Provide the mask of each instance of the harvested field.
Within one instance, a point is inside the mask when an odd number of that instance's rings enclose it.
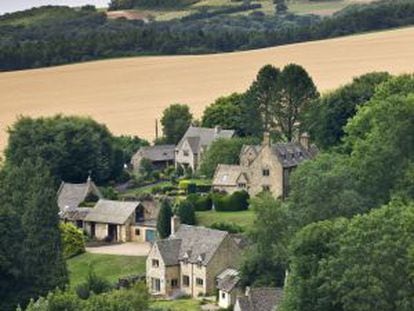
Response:
[[[410,72],[414,72],[414,27],[402,29],[284,46],[244,52],[196,56],[140,57],[101,61],[42,69],[0,73],[0,149],[4,148],[6,143],[6,128],[13,123],[18,115],[43,116],[59,113],[83,115],[88,115],[106,124],[114,134],[133,134],[151,139],[154,135],[154,119],[160,117],[164,108],[173,103],[184,103],[189,104],[195,116],[199,117],[206,106],[220,96],[243,91],[248,87],[261,66],[270,63],[279,66],[294,62],[302,65],[309,71],[320,91],[327,91],[348,82],[355,76],[372,71],[388,71],[395,74]]]

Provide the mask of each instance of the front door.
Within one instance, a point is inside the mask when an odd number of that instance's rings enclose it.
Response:
[[[145,241],[147,242],[151,242],[155,241],[155,230],[148,230],[148,228],[145,232]]]
[[[108,227],[108,236],[110,239],[110,240],[114,242],[114,241],[118,241],[117,232],[117,225],[111,224],[109,224]]]

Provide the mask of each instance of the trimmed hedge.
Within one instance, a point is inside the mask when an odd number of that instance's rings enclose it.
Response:
[[[249,205],[248,201],[250,197],[246,191],[239,191],[229,195],[218,193],[213,194],[213,202],[215,210],[220,211],[240,211],[247,210]]]
[[[210,195],[206,195],[202,196],[195,194],[190,194],[187,196],[187,200],[192,203],[193,207],[194,207],[195,211],[208,211],[212,209],[212,200]]]
[[[234,223],[224,222],[214,222],[210,227],[210,228],[219,230],[226,231],[230,233],[240,233],[244,232],[243,228],[240,226]]]

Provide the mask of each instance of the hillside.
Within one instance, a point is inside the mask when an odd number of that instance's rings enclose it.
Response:
[[[371,71],[387,70],[392,73],[414,72],[414,44],[414,27],[402,29],[278,47],[244,52],[196,56],[143,57],[101,61],[43,69],[15,72],[0,73],[0,149],[4,148],[7,139],[5,131],[18,115],[29,115],[33,116],[50,115],[58,113],[88,115],[105,124],[116,134],[126,133],[152,138],[154,133],[154,120],[160,116],[164,108],[173,103],[177,102],[189,104],[196,116],[200,116],[203,109],[217,97],[246,89],[260,67],[269,62],[278,66],[293,62],[303,65],[310,73],[321,91],[329,90],[349,81],[355,76]]]

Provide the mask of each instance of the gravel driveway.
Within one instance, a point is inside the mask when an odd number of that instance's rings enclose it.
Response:
[[[86,250],[87,252],[99,254],[125,255],[132,256],[147,256],[151,247],[152,246],[148,243],[127,242],[127,243],[108,245],[93,247],[87,247]]]

